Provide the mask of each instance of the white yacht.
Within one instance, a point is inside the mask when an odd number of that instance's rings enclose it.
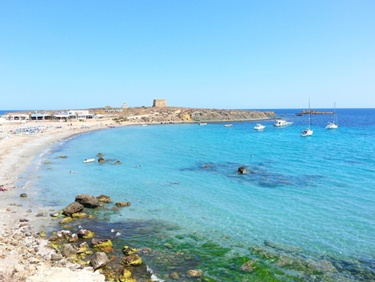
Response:
[[[253,128],[256,130],[262,130],[266,127],[264,125],[258,124]]]
[[[276,120],[276,124],[275,122],[274,126],[279,127],[284,127],[289,126],[293,124],[293,122],[289,122],[285,120],[279,119],[281,120]]]
[[[226,127],[232,127],[232,124],[225,124],[227,125],[223,125]]]
[[[338,127],[337,116],[335,102],[334,104],[334,121],[328,123],[328,126],[327,124],[326,129],[337,129]]]
[[[311,119],[311,115],[310,102],[310,98],[309,101],[309,110],[308,119],[309,123],[308,124],[308,128],[302,131],[301,134],[302,137],[311,136],[313,135],[313,131],[310,129]]]
[[[207,125],[207,123],[200,122],[199,125]]]

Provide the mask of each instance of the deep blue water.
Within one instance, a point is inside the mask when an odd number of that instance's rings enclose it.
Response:
[[[307,126],[307,116],[294,116],[300,109],[276,110],[277,114],[295,123],[285,128],[272,127],[273,121],[261,121],[266,127],[264,131],[258,132],[253,129],[256,122],[233,123],[233,127],[227,129],[222,122],[200,126],[196,124],[178,125],[132,126],[109,129],[80,135],[60,143],[48,150],[36,161],[38,168],[29,175],[44,205],[49,207],[60,208],[72,202],[77,194],[108,195],[115,201],[131,201],[131,207],[108,213],[108,219],[97,232],[105,236],[110,236],[110,229],[114,228],[123,234],[117,238],[136,245],[160,244],[161,249],[166,241],[179,246],[192,243],[192,237],[197,238],[193,243],[199,249],[210,241],[229,251],[220,255],[228,264],[221,262],[225,271],[231,267],[231,262],[239,257],[253,257],[257,254],[248,250],[255,246],[285,254],[285,249],[292,247],[302,250],[287,256],[297,257],[310,262],[327,261],[333,265],[336,271],[322,274],[315,280],[307,270],[292,266],[276,268],[275,273],[282,272],[280,282],[288,275],[302,277],[307,281],[351,281],[374,278],[375,228],[375,141],[375,109],[337,109],[339,129],[326,131],[325,125],[334,118],[330,115],[312,115],[311,119],[314,135],[306,138],[300,137],[300,131]],[[209,263],[203,261],[203,257],[213,262],[217,259],[208,249],[206,255],[200,254],[196,262],[215,281],[253,281],[242,277],[243,273],[235,274],[228,278],[223,274],[215,274]],[[104,153],[106,159],[113,159],[104,164],[95,163],[83,164],[85,158],[95,158],[98,152]],[[167,271],[158,260],[149,258],[148,264],[162,277]],[[238,175],[236,169],[243,165],[251,174]],[[275,260],[260,257],[266,265],[274,266]],[[127,224],[134,226],[133,233],[128,233]],[[122,165],[112,165],[117,160],[121,160]],[[62,155],[68,156],[65,160],[58,157]]]

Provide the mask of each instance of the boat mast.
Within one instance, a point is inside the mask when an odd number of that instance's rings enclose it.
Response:
[[[310,124],[311,114],[310,101],[310,97],[309,99],[309,124],[308,128],[310,131]]]

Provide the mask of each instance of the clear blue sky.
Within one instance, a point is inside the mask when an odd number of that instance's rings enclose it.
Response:
[[[312,108],[330,108],[335,101],[338,107],[375,107],[375,0],[322,0],[226,1],[186,0],[58,1],[16,1],[0,1],[0,109],[66,109],[98,107],[109,105],[115,107],[125,102],[130,106],[151,106],[153,98],[166,98],[169,106],[217,108],[306,108],[310,96]]]

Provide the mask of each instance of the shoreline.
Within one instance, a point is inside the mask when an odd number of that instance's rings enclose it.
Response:
[[[76,125],[71,127],[63,126],[55,130],[48,132],[29,135],[11,134],[12,138],[0,141],[0,164],[1,168],[0,177],[0,184],[6,191],[0,191],[0,217],[1,231],[0,250],[0,281],[60,281],[62,274],[65,278],[78,279],[85,281],[91,281],[100,282],[105,280],[104,276],[90,269],[80,269],[75,263],[65,262],[63,266],[55,263],[50,259],[56,252],[47,245],[48,241],[41,238],[37,232],[46,220],[38,216],[38,211],[44,207],[36,206],[32,198],[20,198],[20,194],[25,192],[23,186],[17,186],[25,173],[41,152],[62,140],[84,133],[105,129],[106,125],[94,124],[92,128],[77,129]],[[62,123],[40,123],[46,125],[60,126]],[[14,129],[20,123],[11,125]],[[9,124],[3,124],[4,127],[9,127]],[[34,251],[29,249],[34,246]]]
[[[142,126],[144,122],[127,122],[120,124],[115,123],[111,120],[102,120],[101,122],[91,121],[85,123],[79,122],[72,122],[72,126],[59,122],[39,122],[38,125],[49,126],[55,126],[56,128],[48,132],[24,135],[20,134],[9,134],[12,138],[0,140],[0,186],[6,189],[0,192],[0,215],[1,234],[4,239],[14,234],[18,234],[12,242],[8,240],[0,240],[0,281],[15,281],[27,277],[27,281],[46,281],[41,278],[49,271],[49,281],[60,281],[61,271],[66,276],[70,276],[83,281],[104,281],[105,277],[92,269],[80,269],[82,265],[68,264],[64,266],[54,266],[49,263],[51,255],[56,252],[47,245],[47,240],[41,238],[39,233],[45,222],[46,218],[38,217],[38,211],[44,211],[44,206],[37,206],[32,197],[21,199],[20,194],[28,191],[26,186],[28,180],[22,177],[31,166],[37,157],[44,151],[60,141],[82,134],[99,130],[111,129],[107,126],[119,127],[130,126]],[[32,255],[26,259],[21,254],[31,245],[38,247],[38,255],[41,259],[36,264]],[[164,123],[156,122],[146,124],[148,125],[189,124],[200,124],[195,121],[177,121]],[[23,123],[3,123],[0,130],[15,128]],[[210,123],[217,123],[259,121],[257,118],[253,120],[219,121],[210,121]],[[26,180],[23,186],[19,183]],[[33,122],[26,125],[33,125]],[[81,127],[84,125],[90,127]]]

